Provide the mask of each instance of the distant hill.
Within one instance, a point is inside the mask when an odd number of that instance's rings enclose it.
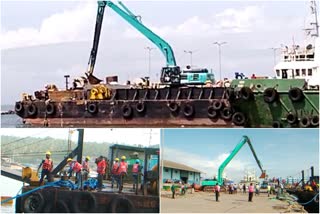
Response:
[[[58,164],[63,158],[67,156],[68,152],[68,141],[60,139],[55,139],[50,137],[44,138],[36,138],[34,137],[22,138],[10,136],[1,136],[1,157],[7,157],[12,158],[14,162],[18,162],[23,164],[32,165],[36,165],[40,164],[41,160],[45,158],[46,151],[50,151],[52,154],[52,158],[54,163]],[[100,155],[107,156],[109,150],[109,146],[113,144],[108,142],[103,143],[91,142],[85,142],[83,150],[83,156],[89,156],[92,158],[92,162],[94,162],[94,158],[100,156]],[[71,150],[76,149],[77,143],[75,142],[71,142]],[[16,130],[19,131],[19,129]]]

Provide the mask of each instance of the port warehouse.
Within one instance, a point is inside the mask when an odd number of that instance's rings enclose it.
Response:
[[[167,181],[168,180],[174,180],[172,181],[180,180],[184,182],[184,183],[191,184],[195,183],[196,184],[200,184],[200,176],[201,172],[198,170],[183,164],[182,164],[167,160],[163,160],[163,175],[162,173],[163,178],[163,182]]]

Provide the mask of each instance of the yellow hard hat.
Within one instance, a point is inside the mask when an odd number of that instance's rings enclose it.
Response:
[[[119,158],[115,158],[115,161],[119,161]]]
[[[121,159],[121,160],[125,160],[126,158],[126,156],[122,156]]]
[[[68,162],[72,161],[72,158],[68,158],[67,161]]]
[[[52,152],[48,151],[47,150],[46,155],[51,155],[51,153]]]
[[[90,156],[86,156],[86,159],[90,160]]]

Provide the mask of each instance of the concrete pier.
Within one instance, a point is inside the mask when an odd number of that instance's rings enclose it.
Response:
[[[168,213],[194,213],[192,212],[201,213],[277,213],[290,212],[289,204],[285,201],[277,200],[275,195],[270,195],[270,198],[266,193],[262,193],[258,196],[253,195],[253,202],[248,202],[248,193],[244,194],[242,193],[232,194],[220,193],[219,202],[216,202],[214,193],[201,192],[189,193],[185,195],[181,196],[181,195],[176,196],[176,199],[171,199],[171,192],[163,192],[161,199],[161,212]]]

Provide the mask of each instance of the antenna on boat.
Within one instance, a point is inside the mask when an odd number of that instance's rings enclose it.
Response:
[[[317,7],[316,0],[311,0],[310,3],[311,15],[314,15],[314,20],[310,22],[310,28],[303,29],[306,31],[307,35],[310,35],[312,39],[312,37],[319,37],[319,25],[318,20]]]

